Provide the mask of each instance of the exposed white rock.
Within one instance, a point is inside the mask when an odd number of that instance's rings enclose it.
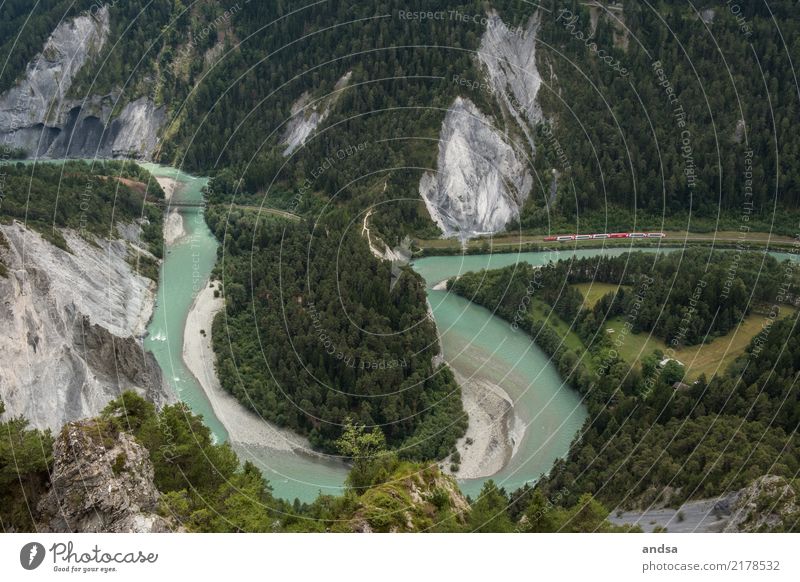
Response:
[[[535,151],[532,128],[544,118],[537,97],[542,84],[536,61],[536,34],[540,22],[538,12],[531,17],[525,27],[512,28],[505,24],[495,10],[488,12],[487,26],[477,54],[483,66],[494,97],[508,115],[525,135],[530,151],[515,144],[509,136],[499,131],[485,115],[468,99],[458,97],[448,112],[441,131],[437,174],[427,173],[421,179],[420,192],[433,219],[447,236],[458,236],[463,239],[500,231],[513,219],[519,217],[519,210],[529,194],[532,186],[532,179],[527,168],[527,157]]]
[[[705,24],[712,24],[714,20],[716,15],[716,11],[712,8],[706,8],[701,11],[700,16],[702,20]]]
[[[469,99],[458,97],[446,114],[440,136],[437,173],[427,172],[421,178],[419,190],[431,216],[446,236],[458,236],[463,239],[501,231],[510,220],[518,217],[520,208],[532,189],[532,178],[527,167],[525,155],[513,147],[508,138],[494,127],[491,122]]]
[[[543,119],[542,111],[537,99],[542,82],[536,63],[536,35],[540,20],[538,10],[529,20],[525,28],[509,28],[493,9],[488,15],[488,23],[477,54],[479,60],[484,66],[495,97],[511,115],[526,135],[532,150],[535,149],[532,137],[532,127]]]
[[[125,106],[118,117],[112,122],[110,148],[112,157],[138,157],[144,154],[148,155],[154,151],[158,143],[158,131],[166,120],[165,109],[156,107],[148,98],[142,97]]]
[[[282,155],[289,157],[296,149],[302,146],[328,116],[341,95],[342,90],[346,88],[350,81],[353,72],[346,72],[337,82],[332,93],[322,98],[312,101],[311,96],[308,92],[303,93],[291,107],[291,117],[287,123],[284,133],[280,142],[286,146]]]
[[[399,265],[404,265],[409,262],[412,254],[411,249],[411,239],[407,235],[400,244],[394,248],[390,248],[381,238],[371,232],[369,220],[374,210],[370,209],[365,214],[362,225],[361,235],[367,240],[371,253],[377,258],[381,260],[386,260]]]
[[[733,139],[737,144],[741,144],[745,135],[746,129],[746,125],[744,119],[738,119],[734,131]]]
[[[54,465],[51,477],[51,488],[38,504],[37,529],[42,532],[66,533],[71,532],[89,533],[93,532],[114,533],[159,533],[183,530],[178,524],[157,514],[157,507],[160,494],[154,483],[154,469],[147,450],[129,433],[107,434],[108,430],[93,420],[71,423],[61,431],[54,445]]]
[[[158,143],[157,134],[166,121],[165,108],[156,108],[149,99],[143,97],[126,104],[117,118],[111,118],[114,107],[125,100],[118,91],[108,95],[88,95],[81,99],[68,98],[75,77],[84,66],[93,62],[107,43],[109,32],[109,8],[105,5],[91,15],[81,15],[60,24],[51,34],[40,53],[28,64],[24,78],[0,96],[0,138],[6,146],[23,149],[30,155],[55,158],[72,157],[150,157]]]
[[[98,54],[106,42],[109,31],[108,6],[103,6],[94,17],[83,15],[62,23],[55,29],[46,42],[42,51],[27,67],[25,78],[0,97],[0,131],[7,132],[35,124],[57,125],[64,101],[74,78],[90,58]]]
[[[283,152],[284,156],[289,156],[298,148],[303,145],[309,136],[311,135],[322,119],[321,113],[313,108],[307,112],[306,109],[311,99],[310,93],[306,92],[292,105],[291,112],[291,118],[287,124],[285,132],[281,142],[287,146]]]
[[[123,390],[132,388],[158,405],[175,399],[163,384],[159,369],[152,355],[143,351],[140,341],[153,310],[155,283],[134,272],[128,261],[129,243],[125,240],[88,242],[72,231],[62,232],[72,253],[64,251],[47,242],[38,234],[15,223],[0,226],[9,248],[1,252],[9,273],[7,278],[0,278],[0,362],[0,396],[6,404],[6,418],[24,414],[35,427],[59,429],[65,422],[94,415]]]

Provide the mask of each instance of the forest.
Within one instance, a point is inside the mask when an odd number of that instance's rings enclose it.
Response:
[[[0,59],[5,65],[0,71],[0,93],[10,88],[23,74],[27,65],[41,50],[47,39],[62,19],[77,15],[93,3],[88,0],[43,0],[39,2],[35,14],[31,14],[31,3],[26,0],[9,0],[0,4],[0,39],[3,39],[0,49]]]
[[[578,220],[618,222],[621,214],[632,223],[658,226],[659,222],[680,215],[684,226],[746,215],[767,230],[775,217],[779,229],[789,234],[790,225],[775,208],[797,208],[798,160],[798,137],[792,129],[797,95],[791,63],[800,57],[797,26],[791,2],[743,3],[737,16],[718,3],[661,2],[651,5],[626,1],[624,11],[596,19],[587,5],[576,2],[549,2],[553,17],[542,18],[542,53],[539,61],[553,66],[558,78],[558,88],[543,84],[542,106],[549,119],[540,130],[539,173],[555,167],[562,173],[556,207],[546,208],[544,192],[532,197],[520,220],[523,227],[542,228],[563,216]],[[623,77],[576,38],[582,33],[622,64],[627,72]],[[775,21],[780,23],[781,35],[775,34]],[[549,127],[554,139],[543,131]]]
[[[128,99],[146,94],[167,107],[170,124],[158,154],[159,161],[218,178],[217,195],[259,197],[270,205],[274,196],[297,191],[320,161],[345,146],[366,142],[370,155],[341,160],[314,184],[314,190],[357,208],[400,197],[408,202],[383,207],[375,224],[391,245],[410,232],[421,235],[435,232],[424,207],[416,201],[420,174],[434,165],[439,130],[447,108],[459,93],[470,98],[506,131],[513,132],[493,94],[445,81],[455,75],[480,83],[486,75],[475,57],[484,29],[472,22],[411,20],[398,17],[399,11],[438,10],[481,15],[494,8],[510,26],[526,25],[534,5],[520,0],[356,3],[332,0],[296,10],[277,0],[234,4],[227,11],[216,2],[201,1],[188,6],[172,0],[136,1],[112,4],[109,44],[97,58],[102,67],[85,67],[72,87],[73,98],[122,89]],[[800,139],[792,129],[796,112],[792,62],[800,60],[800,33],[792,2],[745,3],[737,16],[710,1],[695,5],[665,0],[654,4],[626,3],[623,9],[601,11],[574,0],[548,0],[541,3],[536,50],[537,70],[547,72],[538,95],[544,117],[534,129],[536,150],[531,163],[537,185],[518,221],[523,230],[542,231],[568,225],[653,226],[665,219],[672,227],[705,228],[720,222],[733,226],[744,213],[752,224],[789,234],[796,212],[775,212],[798,206]],[[92,9],[93,3],[46,0],[29,20],[24,1],[5,2],[1,8],[7,63],[0,76],[0,91],[14,83],[60,19]],[[304,92],[321,98],[349,71],[351,82],[318,132],[287,160],[279,141],[292,105]],[[620,67],[610,67],[577,38],[588,38]],[[559,170],[557,198],[550,201],[551,169]],[[125,65],[132,59],[138,64],[132,75]],[[26,33],[15,38],[23,20]],[[390,184],[386,195],[376,184]],[[219,63],[202,57],[213,52]]]
[[[461,405],[460,390],[447,366],[433,367],[432,358],[440,351],[435,326],[427,313],[424,288],[420,277],[407,267],[392,286],[391,264],[374,258],[358,231],[345,229],[348,222],[345,212],[335,211],[317,223],[265,219],[255,212],[211,206],[206,218],[221,243],[215,276],[220,279],[227,304],[214,321],[213,336],[217,371],[224,388],[265,418],[306,435],[313,445],[330,452],[347,419],[369,427],[382,426],[388,443],[404,458],[425,460],[446,457],[466,428],[466,416]]]
[[[645,399],[620,394],[614,404],[605,408],[590,404],[591,415],[567,459],[558,462],[540,485],[545,495],[567,484],[575,484],[577,491],[589,492],[610,506],[643,507],[655,502],[664,502],[673,507],[688,499],[705,498],[738,489],[756,477],[769,473],[792,477],[800,468],[796,436],[800,415],[800,399],[794,386],[800,343],[795,318],[773,324],[767,337],[764,350],[753,344],[741,360],[738,368],[708,380],[702,379],[687,388],[677,389],[660,381]]]
[[[353,460],[345,494],[340,496],[321,495],[312,503],[291,502],[274,497],[258,469],[247,460],[242,464],[228,444],[213,444],[209,428],[183,404],[170,405],[157,412],[153,405],[130,391],[124,393],[105,408],[98,418],[83,421],[82,430],[90,439],[116,439],[121,432],[129,433],[147,450],[154,469],[154,483],[161,494],[157,512],[188,532],[337,532],[368,531],[389,532],[619,532],[639,530],[628,526],[615,526],[607,521],[608,510],[588,494],[569,507],[556,507],[539,492],[512,501],[506,492],[489,480],[475,500],[464,501],[451,478],[443,476],[435,464],[404,461],[387,448],[382,431],[348,423],[335,447]],[[48,489],[53,463],[53,435],[29,427],[24,417],[0,422],[0,530],[21,532],[34,531],[37,502]],[[411,498],[411,485],[418,487],[416,500]]]
[[[596,19],[583,2],[544,1],[537,36],[538,70],[553,70],[539,92],[544,118],[535,129],[537,148],[532,164],[537,188],[523,210],[518,226],[533,232],[582,225],[615,228],[639,226],[706,229],[721,224],[734,229],[745,219],[755,228],[790,233],[797,212],[774,212],[796,207],[798,138],[792,130],[794,89],[791,62],[800,58],[797,24],[789,1],[743,6],[740,20],[718,6],[710,23],[700,18],[713,3],[692,7],[683,2],[659,2],[651,9],[635,2],[624,5],[623,25],[609,16]],[[191,168],[219,175],[217,192],[246,197],[257,195],[268,205],[283,192],[298,189],[318,162],[347,144],[369,143],[370,155],[339,162],[315,184],[316,189],[360,209],[386,198],[371,181],[389,182],[391,196],[415,199],[421,169],[434,165],[438,131],[447,108],[458,93],[468,96],[508,131],[513,131],[492,94],[439,81],[455,75],[480,82],[484,75],[474,55],[483,31],[459,22],[408,21],[396,17],[397,10],[434,9],[483,14],[485,3],[441,2],[424,6],[390,1],[375,6],[332,2],[273,21],[283,11],[278,2],[251,3],[233,17],[233,27],[248,39],[226,57],[226,67],[213,71],[187,106],[187,118],[203,118],[200,128],[184,123],[162,152],[165,160],[182,160]],[[279,142],[292,102],[306,90],[316,97],[328,94],[337,80],[350,70],[354,76],[323,128],[287,161]],[[375,224],[391,244],[404,233],[431,234],[431,225],[421,204],[382,208]],[[587,35],[596,21],[591,38],[627,70],[624,78],[574,38],[577,30]],[[505,20],[515,26],[526,23],[532,6],[522,2],[491,2]],[[552,167],[560,171],[556,202],[548,200]],[[787,43],[773,33],[773,13]],[[393,140],[395,136],[419,136],[415,139]],[[748,24],[748,35],[741,31],[742,19]]]
[[[800,420],[800,397],[793,385],[798,362],[795,352],[800,348],[795,315],[779,320],[771,309],[794,304],[799,280],[790,261],[781,262],[765,254],[692,249],[664,254],[638,253],[558,261],[537,271],[526,265],[466,274],[449,284],[449,289],[481,304],[530,334],[536,343],[549,354],[563,376],[583,395],[591,413],[565,460],[558,461],[539,486],[546,496],[567,487],[571,492],[564,501],[573,504],[581,493],[589,493],[609,507],[637,508],[660,502],[675,506],[689,499],[706,498],[740,488],[758,476],[773,473],[790,477],[798,470],[797,447],[790,446]],[[610,336],[603,331],[608,318],[622,314],[630,324],[631,334],[641,330],[683,344],[702,342],[725,332],[751,311],[767,305],[770,309],[763,312],[763,328],[729,370],[685,384],[681,367],[657,364],[660,357],[645,356],[637,366],[621,359]],[[627,285],[601,298],[592,308],[584,307],[584,298],[572,284],[589,281]],[[536,301],[546,304],[552,317],[564,320],[582,341],[583,349],[576,352],[554,328],[552,318],[537,316]],[[734,261],[736,266],[732,284],[727,284]],[[530,495],[522,490],[511,495]]]
[[[69,228],[88,238],[95,237],[118,238],[117,224],[137,222],[142,227],[141,240],[150,252],[159,259],[163,253],[163,211],[159,206],[149,203],[163,200],[164,194],[157,182],[146,170],[133,161],[98,161],[93,162],[69,161],[62,164],[14,162],[2,165],[3,188],[0,200],[0,221],[7,223],[16,220],[37,231],[46,239],[60,248],[68,250],[60,229]],[[144,274],[153,278],[157,277],[157,267],[142,264]]]

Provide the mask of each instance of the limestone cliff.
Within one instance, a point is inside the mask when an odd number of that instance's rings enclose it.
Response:
[[[537,66],[536,57],[536,36],[539,23],[539,12],[533,15],[525,28],[513,29],[506,25],[495,11],[490,11],[488,18],[487,28],[482,38],[477,58],[484,67],[494,97],[502,107],[514,120],[525,135],[533,153],[535,146],[533,138],[533,127],[544,118],[537,98],[542,82]]]
[[[508,223],[517,217],[532,188],[532,178],[528,167],[536,150],[533,136],[535,127],[543,118],[538,96],[542,81],[537,68],[536,51],[536,37],[539,24],[538,12],[533,15],[524,27],[510,28],[493,9],[488,13],[487,24],[477,55],[477,60],[486,77],[486,86],[501,115],[495,120],[484,114],[468,98],[458,97],[446,114],[441,131],[436,173],[428,172],[421,179],[419,189],[431,216],[446,237],[457,236],[463,239],[502,231]]]
[[[147,450],[128,433],[111,434],[105,421],[96,419],[71,423],[64,427],[54,445],[54,463],[50,489],[38,504],[39,531],[61,533],[73,532],[90,533],[101,532],[112,533],[167,532],[178,529],[173,523],[155,513],[160,494],[154,483],[154,470]]]
[[[91,15],[85,14],[63,22],[53,31],[41,51],[27,66],[24,78],[0,96],[0,139],[9,147],[22,149],[32,156],[56,158],[71,157],[127,157],[150,158],[158,143],[158,134],[166,119],[165,108],[158,108],[146,97],[130,100],[118,91],[108,95],[87,95],[77,99],[68,97],[75,77],[82,68],[94,62],[107,42],[109,33],[109,8],[105,5]],[[120,109],[119,114],[112,117],[114,108]]]
[[[8,276],[0,278],[0,357],[4,363],[0,371],[0,395],[6,406],[6,417],[24,415],[34,427],[58,430],[66,422],[95,415],[111,400],[127,389],[133,389],[159,406],[175,398],[163,384],[160,371],[152,355],[143,350],[141,340],[153,309],[155,283],[134,272],[128,261],[132,243],[122,240],[89,242],[71,230],[62,232],[70,251],[59,249],[34,232],[14,223],[0,227],[9,248],[0,249]]]
[[[287,122],[282,138],[281,143],[286,146],[283,153],[287,157],[303,145],[310,136],[316,131],[319,126],[329,115],[340,96],[349,83],[352,73],[348,72],[339,79],[331,93],[313,101],[311,95],[307,92],[300,96],[291,107],[291,118]]]
[[[432,218],[446,236],[472,237],[502,230],[510,220],[519,216],[519,210],[531,191],[533,180],[528,169],[526,155],[479,110],[469,99],[458,97],[447,112],[440,135],[437,171],[425,173],[420,181],[419,190]]]
[[[775,475],[766,475],[757,479],[750,485],[726,499],[726,506],[722,508],[730,511],[730,517],[724,530],[728,532],[779,532],[796,531],[800,517],[800,506],[799,499],[800,484]]]

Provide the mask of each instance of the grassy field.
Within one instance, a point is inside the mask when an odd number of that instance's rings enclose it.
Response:
[[[575,352],[579,355],[586,351],[586,347],[576,332],[570,330],[569,324],[562,319],[556,314],[552,312],[549,306],[543,302],[537,299],[533,299],[531,303],[531,312],[536,320],[546,321],[548,326],[563,337],[564,345]]]
[[[590,282],[572,285],[579,290],[584,297],[584,306],[590,308],[594,307],[594,306],[600,298],[609,293],[617,291],[621,287],[628,289],[629,287],[608,283]]]
[[[686,346],[676,351],[676,358],[687,367],[686,379],[692,382],[704,374],[709,378],[715,374],[724,372],[744,351],[753,337],[763,329],[765,315],[753,313],[740,322],[739,326],[727,334],[716,338],[709,343],[695,346]],[[666,351],[668,346],[660,339],[648,334],[628,334],[616,348],[620,356],[629,363],[636,363],[656,349]],[[605,325],[606,330],[613,330],[612,337],[617,338],[622,332],[624,319],[614,318],[607,321]],[[781,306],[781,319],[795,315],[797,310],[788,306]]]

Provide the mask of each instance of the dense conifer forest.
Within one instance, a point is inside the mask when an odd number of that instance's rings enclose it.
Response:
[[[251,210],[228,211],[216,206],[208,214],[209,224],[222,242],[218,271],[226,299],[226,309],[216,317],[213,332],[217,368],[223,387],[267,419],[308,435],[312,443],[330,452],[348,418],[367,427],[382,426],[389,444],[404,458],[437,459],[448,455],[467,425],[458,387],[448,367],[435,367],[431,360],[439,351],[435,325],[427,315],[423,282],[411,269],[404,267],[393,285],[390,264],[373,257],[357,230],[346,231],[347,216],[341,211],[319,223],[266,220]]]
[[[60,229],[69,228],[89,239],[93,237],[116,238],[120,236],[117,225],[134,223],[141,226],[141,241],[156,258],[163,256],[163,209],[157,204],[165,198],[162,190],[150,173],[134,162],[112,161],[97,161],[90,162],[70,161],[63,164],[9,162],[2,165],[3,189],[0,201],[0,221],[7,223],[16,220],[37,231],[46,239],[63,249],[68,250]],[[140,266],[147,277],[157,278],[157,265],[142,255]]]

